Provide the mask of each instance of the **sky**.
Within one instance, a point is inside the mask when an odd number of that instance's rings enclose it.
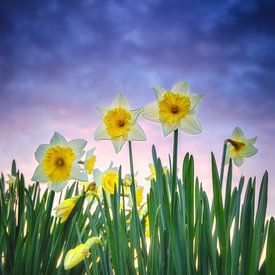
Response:
[[[97,104],[107,106],[120,91],[126,96],[133,108],[144,106],[156,98],[151,87],[162,86],[168,89],[178,81],[190,82],[191,92],[205,95],[198,113],[204,131],[199,135],[180,134],[179,161],[180,166],[185,153],[189,152],[194,155],[196,173],[211,198],[212,194],[210,152],[214,152],[219,164],[221,158],[223,141],[229,137],[236,126],[240,126],[248,137],[258,136],[256,145],[259,151],[255,157],[247,159],[241,168],[234,167],[234,182],[236,186],[241,175],[247,177],[256,176],[258,190],[261,177],[266,169],[270,173],[268,215],[275,215],[275,151],[274,146],[275,124],[275,2],[271,0],[255,1],[161,1],[157,0],[123,1],[97,1],[83,0],[73,1],[1,0],[0,5],[0,169],[5,175],[10,169],[12,159],[16,159],[18,167],[25,175],[28,183],[37,164],[33,154],[39,144],[48,143],[55,130],[61,133],[68,139],[85,138],[88,142],[87,149],[96,147],[97,167],[104,171],[112,159],[116,165],[122,164],[126,174],[129,170],[127,145],[117,156],[109,141],[94,141],[93,134],[100,121],[96,109]],[[146,131],[147,142],[134,142],[134,159],[140,182],[149,185],[144,179],[149,173],[148,164],[151,160],[151,146],[155,143],[164,165],[168,165],[168,156],[172,151],[172,136],[163,137],[160,125],[149,122],[140,118],[139,122]]]

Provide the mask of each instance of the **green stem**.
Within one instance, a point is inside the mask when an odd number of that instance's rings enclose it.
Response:
[[[177,128],[174,132],[173,152],[173,165],[172,170],[173,168],[172,177],[172,187],[171,191],[172,199],[172,212],[174,208],[175,199],[175,195],[177,182],[177,164],[178,146],[178,130]]]
[[[225,140],[224,143],[222,157],[221,167],[220,174],[220,180],[221,186],[223,182],[224,170],[226,156],[227,146],[227,140]]]

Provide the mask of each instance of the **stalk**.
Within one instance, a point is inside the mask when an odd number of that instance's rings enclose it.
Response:
[[[171,191],[172,209],[172,213],[174,212],[175,202],[175,196],[177,180],[177,164],[178,146],[178,130],[177,128],[174,132],[173,150],[173,165],[172,170],[173,168],[172,177],[172,186]]]
[[[221,167],[220,174],[220,182],[222,186],[223,183],[224,169],[225,163],[227,144],[227,140],[225,140],[224,143],[222,157]]]

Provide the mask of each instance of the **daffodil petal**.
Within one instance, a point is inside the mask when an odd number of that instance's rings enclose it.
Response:
[[[38,162],[41,163],[43,160],[46,152],[50,146],[49,144],[41,144],[43,145],[39,145],[35,153],[35,157]]]
[[[157,86],[158,87],[154,87],[153,89],[156,94],[157,101],[160,101],[161,100],[163,95],[166,91],[163,87]]]
[[[100,124],[96,130],[94,134],[94,139],[97,140],[110,140],[110,137],[107,132],[106,127],[102,124]]]
[[[238,127],[236,127],[233,131],[231,137],[232,140],[241,141],[244,139],[244,134],[242,130]]]
[[[86,173],[82,172],[80,166],[77,164],[73,164],[70,175],[70,178],[75,180],[84,181],[88,181],[88,177]]]
[[[145,133],[138,123],[137,123],[131,127],[131,129],[128,134],[128,138],[126,138],[130,141],[144,141],[146,140],[146,136]]]
[[[142,114],[144,118],[155,122],[160,122],[159,120],[159,116],[158,105],[156,101],[155,101],[145,106],[145,107]]]
[[[49,181],[49,179],[45,174],[43,170],[43,168],[42,164],[39,164],[36,169],[32,177],[32,181],[34,181],[44,183]]]
[[[95,181],[97,186],[101,185],[100,184],[100,182],[101,174],[102,174],[99,169],[94,169],[93,171],[93,175],[94,181]]]
[[[97,106],[96,108],[101,118],[105,118],[104,117],[107,113],[108,112],[108,108],[101,106]]]
[[[51,190],[55,192],[60,192],[66,185],[68,181],[63,181],[65,182],[54,182],[48,183],[48,187],[50,191]]]
[[[125,140],[121,138],[116,138],[118,139],[113,139],[112,142],[116,153],[118,153],[121,149],[123,145],[125,142]]]
[[[244,149],[243,149],[241,154],[242,154],[243,157],[250,157],[255,155],[258,151],[258,150],[255,146],[251,145],[246,145]]]
[[[87,141],[83,139],[75,139],[70,141],[69,140],[68,145],[73,148],[74,152],[77,154],[77,158],[80,154],[82,154],[85,147],[87,143]]]
[[[184,82],[180,81],[181,82],[178,82],[173,86],[171,90],[176,93],[180,93],[186,96],[188,96],[190,93],[190,87],[188,82]]]
[[[51,146],[52,145],[56,145],[67,146],[68,143],[64,137],[65,136],[63,136],[59,133],[57,132],[56,131],[50,141]]]
[[[198,107],[199,107],[201,100],[203,97],[203,95],[192,95],[190,96],[191,104],[189,114],[192,115],[196,113]]]
[[[84,248],[86,252],[85,245],[83,244],[81,244],[79,245],[73,249],[70,249],[67,253],[64,260],[64,269],[67,270],[68,270],[74,267],[79,264],[79,263],[85,259],[86,255],[86,253],[83,253],[83,250]]]
[[[129,109],[130,108],[128,100],[127,100],[121,93],[117,95],[112,102],[111,107],[113,108],[118,107],[122,107],[126,109]]]
[[[90,157],[94,156],[94,152],[96,148],[95,147],[91,149],[86,152],[86,159],[90,158]]]
[[[162,124],[162,128],[164,137],[165,137],[171,133],[175,130],[179,128],[180,124],[178,123],[162,123],[161,126]]]
[[[255,144],[257,140],[257,137],[252,138],[247,140],[253,144]]]
[[[241,157],[235,157],[234,160],[233,160],[236,166],[239,167],[243,164],[243,158]]]
[[[196,116],[197,115],[189,115],[181,121],[181,124],[180,129],[184,132],[191,134],[197,134],[201,133],[202,129],[202,127],[199,121]]]
[[[132,124],[135,124],[138,117],[143,111],[143,108],[138,108],[136,109],[135,109],[131,111],[130,111],[132,116],[131,121]]]

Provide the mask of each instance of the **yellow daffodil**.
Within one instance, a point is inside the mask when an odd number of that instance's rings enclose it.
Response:
[[[254,145],[256,142],[256,137],[251,139],[247,139],[244,135],[243,131],[238,127],[236,127],[233,132],[230,139],[226,139],[227,144],[228,142],[226,154],[226,159],[225,163],[227,164],[228,163],[230,158],[234,161],[235,165],[239,167],[242,165],[244,157],[245,158],[250,157],[255,155],[258,151],[258,150]]]
[[[113,145],[117,154],[120,151],[123,145],[127,141],[142,141],[146,140],[146,136],[144,132],[140,126],[137,122],[138,115],[142,112],[143,108],[139,108],[134,110],[130,110],[129,104],[126,98],[120,93],[112,102],[111,106],[108,108],[98,106],[97,109],[102,120],[102,124],[97,128],[94,134],[95,140],[112,140]]]
[[[143,113],[143,117],[147,119],[152,121],[161,123],[163,131],[164,136],[166,136],[175,130],[178,129],[190,134],[198,134],[202,132],[202,127],[197,117],[196,112],[202,98],[202,95],[190,94],[189,88],[189,84],[185,82],[178,82],[173,86],[171,90],[166,90],[162,87],[158,87],[154,88],[156,95],[157,101],[151,103],[145,107]]]
[[[83,150],[86,145],[86,141],[82,139],[76,139],[68,141],[59,133],[55,132],[55,133],[51,139],[49,144],[43,144],[38,147],[35,153],[35,157],[39,164],[34,173],[32,180],[43,183],[48,183],[48,187],[53,191],[58,192],[65,187],[69,179],[76,180],[88,181],[87,174],[82,172],[78,162],[85,152]]]
[[[66,255],[64,261],[64,269],[67,270],[68,270],[76,266],[77,265],[87,257],[89,257],[90,253],[91,252],[89,252],[92,247],[97,244],[101,244],[101,241],[99,237],[90,237],[84,244],[80,244],[74,248],[69,250]]]
[[[145,234],[147,238],[150,238],[150,231],[149,222],[149,218],[148,214],[145,218]]]
[[[81,196],[75,196],[75,197],[67,199],[66,199],[62,202],[54,209],[56,212],[56,216],[60,218],[61,218],[61,223],[65,222],[68,218],[70,214],[74,208],[76,204],[80,197]]]
[[[137,186],[136,189],[136,203],[137,207],[140,207],[143,199],[143,193],[144,187],[142,186]],[[133,204],[132,198],[130,198],[129,201],[129,205],[132,206]]]
[[[95,157],[94,152],[95,148],[88,150],[86,154],[86,157],[84,163],[84,167],[88,174],[92,174],[94,167],[94,166],[96,159],[96,155]]]
[[[7,174],[8,178],[8,180],[6,182],[10,188],[14,188],[16,180],[16,177],[10,174]]]
[[[112,195],[114,194],[115,190],[115,185],[117,189],[118,187],[118,170],[116,167],[112,167],[113,164],[111,163],[108,169],[103,172],[102,173],[99,169],[95,169],[93,175],[94,175],[94,179],[96,183],[97,186],[102,186],[107,194]]]
[[[151,179],[156,179],[156,172],[155,167],[151,162],[149,165],[149,170],[150,168],[151,175],[147,176],[145,179],[149,181],[153,180]],[[166,166],[164,167],[163,168],[163,172],[166,176],[167,170],[168,172],[168,167]]]

